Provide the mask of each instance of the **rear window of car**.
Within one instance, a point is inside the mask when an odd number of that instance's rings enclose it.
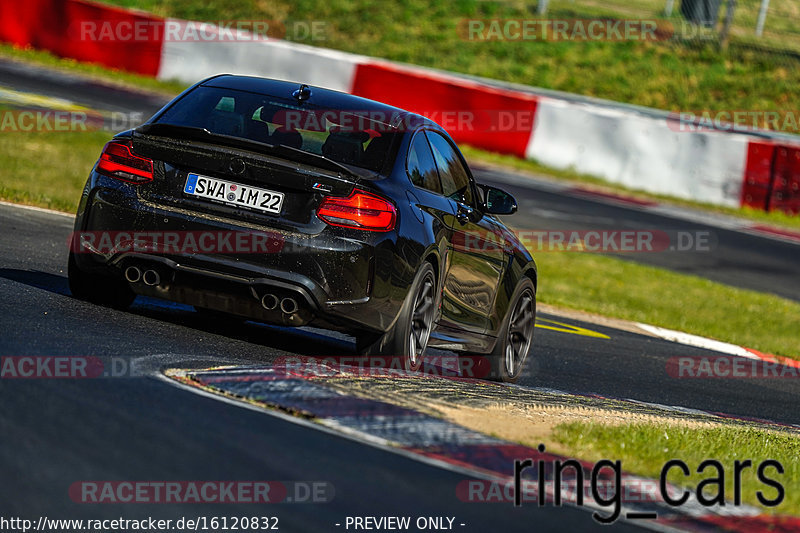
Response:
[[[379,172],[390,155],[397,133],[396,129],[385,123],[374,120],[357,110],[323,109],[306,104],[300,105],[294,101],[238,90],[201,86],[184,96],[158,118],[155,122],[207,129],[211,133],[242,138],[272,145],[282,145],[320,155],[342,164]]]

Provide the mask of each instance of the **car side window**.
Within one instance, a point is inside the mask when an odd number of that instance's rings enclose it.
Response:
[[[428,131],[427,135],[433,150],[434,156],[441,180],[443,194],[447,197],[470,206],[474,206],[474,194],[469,175],[456,151],[448,141],[440,134],[436,132]]]
[[[408,152],[407,165],[407,170],[412,183],[418,187],[423,188],[441,194],[442,188],[433,155],[425,135],[421,131],[414,136]]]

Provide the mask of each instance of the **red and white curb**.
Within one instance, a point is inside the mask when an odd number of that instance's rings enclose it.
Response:
[[[381,401],[348,395],[326,386],[308,368],[324,368],[316,361],[300,373],[286,366],[234,367],[200,370],[169,370],[165,374],[181,386],[228,401],[287,418],[286,413],[301,417],[293,419],[308,425],[310,419],[326,430],[432,464],[462,473],[469,477],[452,490],[464,502],[514,504],[508,498],[508,491],[513,485],[513,461],[531,459],[538,465],[543,460],[545,478],[551,479],[553,461],[568,458],[498,439],[429,415]],[[668,505],[658,492],[658,481],[623,472],[621,518],[630,520],[641,526],[656,530],[760,532],[800,527],[800,519],[761,515],[757,508],[745,505],[702,506],[691,493],[687,503],[678,507]],[[584,487],[573,486],[579,478],[570,470],[566,471],[560,495],[565,503],[574,502],[576,488],[591,495],[588,483],[594,464],[579,460],[583,473]],[[611,509],[589,498],[584,500],[584,507],[606,517]],[[526,495],[536,500],[536,476],[523,478]],[[545,484],[547,502],[553,502],[553,484]],[[331,367],[324,369],[323,377],[335,377],[340,371]],[[669,485],[668,492],[675,495],[683,492],[678,487]],[[605,478],[601,470],[599,479],[607,484],[612,479],[610,471]],[[527,505],[536,505],[529,497]],[[430,379],[452,379],[444,376]]]
[[[785,357],[761,352],[753,349],[687,333],[642,323],[635,323],[639,328],[665,340],[735,356],[796,369],[800,369],[800,361]]]

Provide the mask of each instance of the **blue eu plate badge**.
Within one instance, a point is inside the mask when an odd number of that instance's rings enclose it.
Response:
[[[197,183],[198,178],[198,174],[189,174],[186,182],[184,191],[189,194],[193,194]]]

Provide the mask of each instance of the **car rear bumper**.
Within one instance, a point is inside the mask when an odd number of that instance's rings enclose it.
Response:
[[[386,259],[394,256],[393,234],[363,233],[328,227],[314,235],[262,227],[225,217],[209,215],[152,203],[142,198],[134,187],[114,182],[104,187],[105,178],[93,173],[78,214],[72,246],[80,270],[99,272],[125,279],[136,293],[226,312],[262,321],[297,326],[319,321],[339,327],[383,331],[390,325],[399,310],[399,303],[389,298],[391,274],[376,275],[376,264],[387,264]],[[240,248],[234,236],[224,245],[208,248],[198,244],[205,234],[217,236],[227,234],[266,235],[266,247],[252,247],[253,240],[245,240],[244,248]],[[165,235],[190,236],[175,247],[146,245],[165,241]],[[145,280],[144,272],[156,272]],[[187,246],[188,241],[198,243],[197,247]]]

